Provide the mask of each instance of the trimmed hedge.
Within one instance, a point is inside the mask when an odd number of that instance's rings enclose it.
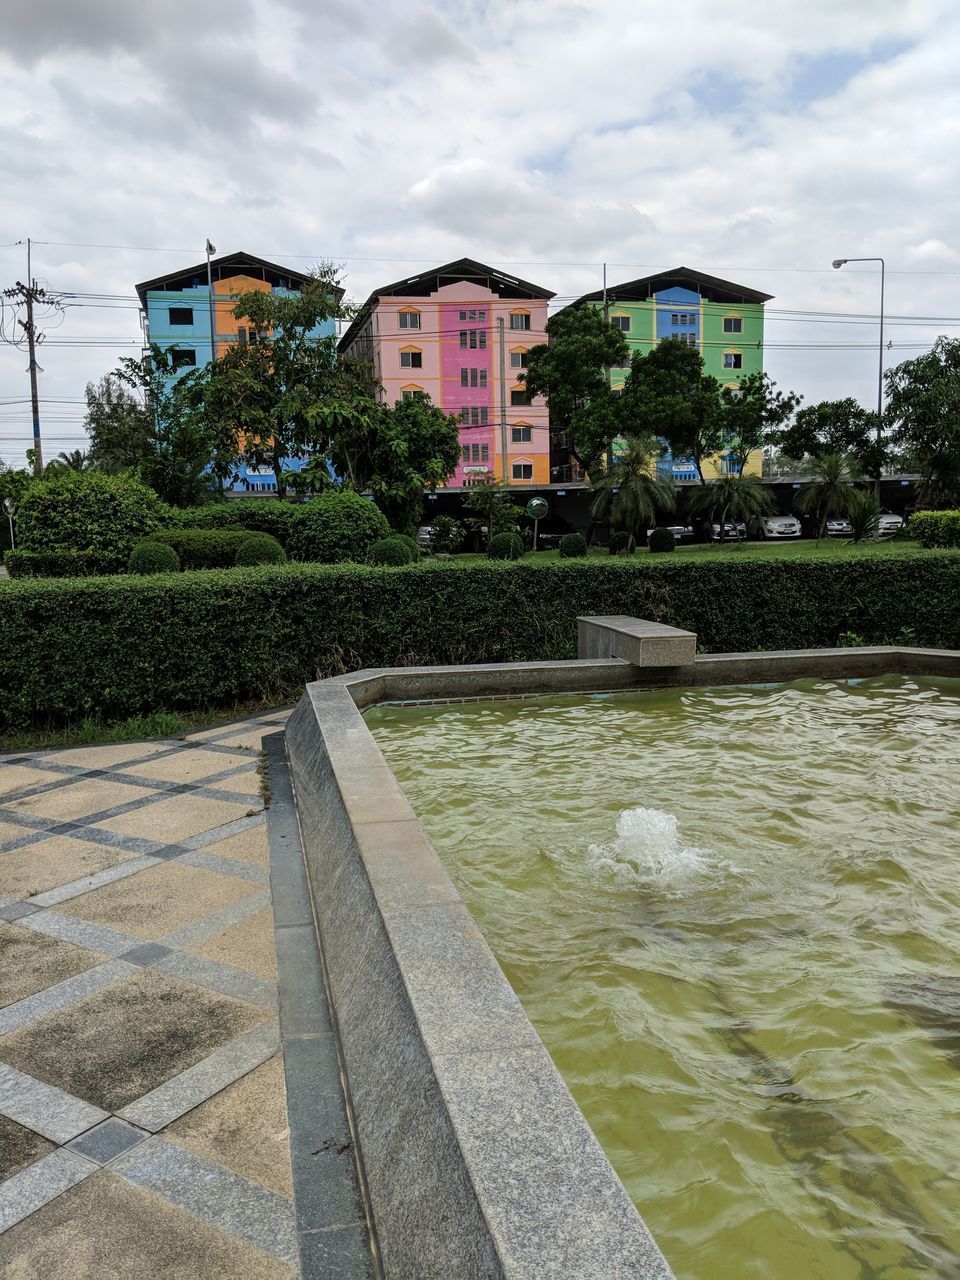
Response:
[[[674,552],[676,544],[675,535],[671,529],[664,527],[655,527],[650,534],[648,541],[650,553]]]
[[[587,542],[580,533],[571,533],[563,536],[560,540],[558,548],[558,555],[562,558],[575,558],[587,556]]]
[[[374,565],[401,566],[413,563],[415,558],[406,540],[398,536],[392,536],[373,543],[368,552],[368,561]]]
[[[188,529],[243,529],[248,531],[269,534],[285,548],[297,506],[271,497],[262,499],[230,499],[193,508],[171,509],[165,520],[169,527]]]
[[[245,532],[237,547],[234,564],[239,567],[286,563],[287,554],[277,539],[267,533]]]
[[[953,548],[960,547],[960,510],[941,510],[937,511],[918,511],[909,518],[908,531],[924,548]]]
[[[405,573],[357,565],[338,567],[287,565],[167,577],[0,582],[0,724],[11,726],[75,719],[90,712],[116,717],[165,708],[221,706],[239,699],[294,696],[305,681],[367,666],[575,658],[577,615],[632,614],[696,631],[703,650],[714,652],[833,646],[844,632],[856,632],[867,644],[894,642],[912,631],[911,644],[960,648],[960,554],[946,551],[875,554],[815,560],[770,559],[760,553],[693,560],[672,556],[630,559],[413,566]]]
[[[508,560],[512,561],[519,560],[524,554],[523,544],[519,535],[511,532],[502,532],[493,536],[490,540],[487,552],[487,557],[492,560]]]
[[[136,478],[70,470],[51,474],[29,485],[15,518],[17,549],[45,554],[51,552],[86,552],[102,558],[103,571],[123,572],[134,545],[160,525],[163,509],[154,492]]]
[[[636,544],[633,535],[626,531],[616,531],[610,535],[607,546],[609,555],[634,555]]]
[[[54,550],[46,551],[31,551],[18,549],[4,552],[3,562],[11,578],[40,577],[52,577],[56,578],[97,576],[116,571],[115,555],[111,552]]]
[[[239,546],[249,536],[246,531],[235,529],[207,530],[184,529],[180,530],[163,530],[152,535],[150,540],[172,547],[179,557],[183,569],[208,569],[233,567]]]
[[[130,573],[141,574],[166,573],[180,572],[181,566],[179,558],[173,547],[158,541],[145,540],[135,546],[131,554],[128,569]]]
[[[326,563],[364,560],[373,543],[391,535],[387,519],[373,502],[352,491],[338,491],[324,494],[297,508],[290,527],[288,548],[293,559]]]

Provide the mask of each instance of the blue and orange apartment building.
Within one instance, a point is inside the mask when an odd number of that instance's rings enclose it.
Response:
[[[174,376],[207,365],[213,355],[220,358],[231,345],[255,339],[244,322],[232,313],[240,294],[257,291],[279,294],[296,292],[309,280],[309,276],[241,251],[210,260],[211,295],[206,261],[136,285],[145,319],[145,338],[165,351],[172,349]],[[252,468],[238,458],[235,474],[226,491],[236,495],[276,493],[276,479],[271,468]],[[335,337],[336,322],[332,318],[319,324],[310,335],[318,339]],[[299,470],[307,459],[289,459],[289,470]]]

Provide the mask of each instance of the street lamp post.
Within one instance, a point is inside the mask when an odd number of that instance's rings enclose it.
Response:
[[[885,262],[882,257],[834,258],[832,265],[834,269],[839,269],[851,262],[879,262],[881,267],[879,353],[876,441],[878,450],[877,471],[875,481],[875,496],[879,507],[880,501],[880,475],[881,471],[880,454],[882,443],[883,365],[884,308]]]

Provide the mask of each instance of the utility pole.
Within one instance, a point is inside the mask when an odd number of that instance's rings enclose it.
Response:
[[[217,359],[215,315],[211,259],[211,255],[216,252],[216,248],[208,237],[205,244],[208,285],[208,300],[211,353],[210,359],[211,363],[215,363]],[[217,475],[218,498],[224,501],[224,485],[223,476]]]
[[[14,287],[3,291],[2,296],[25,303],[26,319],[18,321],[26,335],[28,347],[33,431],[34,471],[37,477],[42,476],[43,467],[37,374],[38,368],[36,357],[36,329],[34,319],[34,303],[46,301],[45,290],[38,288],[32,277],[31,250],[31,239],[26,240],[27,250],[27,285],[18,281]]]
[[[505,488],[510,483],[507,472],[508,464],[506,398],[506,375],[504,319],[501,315],[497,320],[499,351],[500,381],[500,423],[502,474],[502,482]]]

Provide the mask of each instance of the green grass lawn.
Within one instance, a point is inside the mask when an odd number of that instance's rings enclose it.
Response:
[[[825,538],[818,547],[814,538],[785,541],[754,541],[721,545],[717,543],[677,545],[675,553],[658,553],[661,559],[673,554],[686,560],[723,557],[732,560],[742,558],[815,559],[855,558],[860,556],[913,554],[922,550],[917,542],[911,539],[890,539],[879,542],[866,540],[854,545],[849,539],[833,539]],[[429,556],[423,563],[453,563],[464,566],[488,562],[484,554],[461,554],[448,561],[437,561]],[[523,563],[549,563],[561,559],[557,550],[525,553]],[[587,552],[590,559],[608,559],[609,555],[605,548],[593,547]],[[651,555],[646,547],[638,547],[632,559],[638,561]],[[618,557],[628,563],[630,558]]]

